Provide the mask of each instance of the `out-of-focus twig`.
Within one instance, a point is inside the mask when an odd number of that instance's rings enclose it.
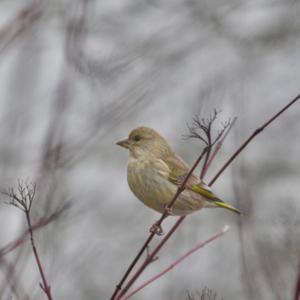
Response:
[[[176,266],[191,255],[211,242],[217,239],[226,233],[229,228],[229,226],[225,225],[222,229],[217,232],[217,233],[206,240],[198,243],[194,246],[186,253],[177,259],[169,266],[162,271],[145,282],[138,287],[129,294],[120,300],[127,300],[142,289],[144,288],[164,275],[170,271]]]
[[[0,260],[0,264],[2,269],[5,269],[6,272],[5,277],[6,280],[5,287],[8,287],[10,289],[16,300],[22,299],[26,300],[30,300],[29,296],[27,294],[23,288],[21,286],[20,282],[18,282],[17,277],[17,272],[15,266],[15,264],[8,261],[3,258],[1,259]],[[0,299],[3,299],[3,295],[5,291],[5,288],[0,288]]]
[[[43,11],[42,8],[42,0],[33,0],[20,11],[14,19],[10,21],[7,25],[0,29],[0,53],[4,50],[17,38],[31,25],[42,16]]]
[[[34,228],[31,222],[31,218],[30,214],[33,202],[35,198],[36,190],[36,185],[32,183],[22,182],[19,181],[17,191],[11,188],[8,192],[4,192],[10,199],[10,204],[16,207],[25,213],[28,229],[28,236],[29,234],[32,249],[38,268],[42,281],[40,284],[41,289],[43,290],[48,299],[48,300],[52,300],[51,290],[46,278],[44,268],[38,251],[36,245],[34,237]]]
[[[245,234],[244,218],[240,218],[237,220],[238,230],[238,234],[240,245],[240,253],[242,272],[247,292],[245,296],[249,299],[257,299],[257,292],[255,288],[255,282],[253,277],[249,269],[247,258],[247,247],[245,244],[246,241],[249,240],[249,233]],[[239,180],[243,178],[242,167],[242,162],[239,168],[233,168],[233,181],[232,179],[234,197],[239,208],[241,207],[242,199],[249,205],[251,199],[244,186],[241,186],[242,182]]]
[[[46,226],[56,220],[57,220],[60,215],[69,207],[69,205],[65,205],[57,210],[47,217],[43,217],[38,221],[32,225],[32,231],[34,232]],[[29,234],[29,229],[27,229],[17,238],[12,242],[11,242],[5,246],[0,248],[0,261],[3,256],[4,256],[17,248],[23,244],[27,239],[30,233]]]

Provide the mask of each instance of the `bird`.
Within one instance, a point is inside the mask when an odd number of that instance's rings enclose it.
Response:
[[[181,157],[176,154],[168,143],[166,139],[153,129],[145,126],[139,126],[131,131],[127,138],[121,140],[115,143],[129,151],[129,159],[127,169],[127,179],[129,187],[135,196],[148,207],[162,214],[165,212],[168,205],[173,198],[178,188],[182,183],[191,168],[188,165]],[[200,178],[193,174],[188,179],[183,190],[179,195],[175,202],[168,212],[170,214],[176,216],[185,216],[203,208],[212,207],[220,207],[236,213],[241,214],[239,210],[222,200],[214,194],[210,187],[203,182]]]

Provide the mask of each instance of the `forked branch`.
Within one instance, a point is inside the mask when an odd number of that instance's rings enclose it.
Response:
[[[31,221],[30,213],[33,201],[34,201],[36,190],[36,184],[26,182],[24,183],[19,180],[17,190],[16,192],[12,187],[6,192],[3,193],[8,196],[10,200],[9,204],[14,206],[21,210],[25,213],[31,244],[32,249],[38,268],[42,281],[40,284],[41,289],[43,290],[48,299],[48,300],[52,300],[51,290],[46,278],[42,263],[38,252],[36,247],[34,238],[33,227]]]

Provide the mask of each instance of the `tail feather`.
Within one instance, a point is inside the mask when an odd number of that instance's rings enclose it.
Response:
[[[234,207],[224,202],[220,201],[214,201],[214,204],[219,207],[221,207],[236,213],[242,215],[242,212],[237,209]]]

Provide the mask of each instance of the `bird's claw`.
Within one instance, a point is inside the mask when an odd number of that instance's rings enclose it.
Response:
[[[165,233],[164,232],[161,225],[159,224],[157,223],[159,222],[156,222],[151,226],[150,231],[150,232],[158,235],[161,236]]]
[[[164,207],[165,211],[165,212],[167,216],[171,216],[174,215],[173,212],[172,208],[168,207],[168,205],[167,205]]]

